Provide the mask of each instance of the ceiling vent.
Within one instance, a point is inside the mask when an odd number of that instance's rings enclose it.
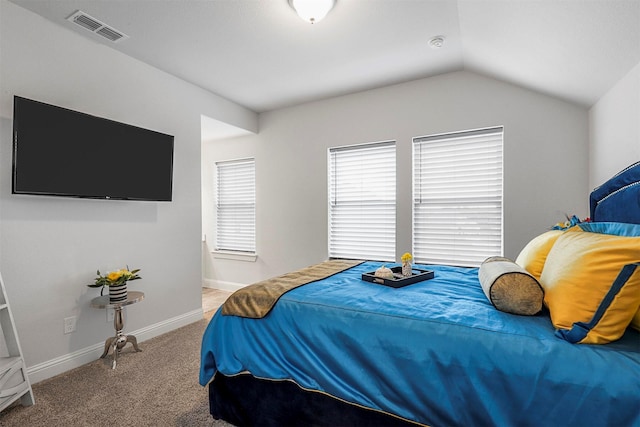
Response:
[[[113,28],[83,12],[78,10],[66,19],[84,28],[109,40],[113,42],[118,42],[129,37],[123,33]]]

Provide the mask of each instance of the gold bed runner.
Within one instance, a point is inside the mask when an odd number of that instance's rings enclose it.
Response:
[[[247,286],[233,293],[224,304],[222,310],[222,315],[232,315],[256,319],[265,317],[284,293],[303,285],[326,278],[362,263],[364,261],[346,260],[330,260],[321,263]]]

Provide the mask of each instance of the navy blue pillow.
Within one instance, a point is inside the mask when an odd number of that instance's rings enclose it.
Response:
[[[640,162],[636,162],[620,172],[592,192],[590,196],[590,217],[592,221],[602,222],[606,221],[611,222],[618,222],[640,224]]]

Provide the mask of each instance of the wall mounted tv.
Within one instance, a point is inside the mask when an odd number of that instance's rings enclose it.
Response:
[[[12,194],[23,194],[123,200],[172,201],[173,150],[174,137],[169,135],[16,96],[14,97]]]

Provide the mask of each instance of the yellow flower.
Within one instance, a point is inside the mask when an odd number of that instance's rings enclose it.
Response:
[[[408,253],[404,253],[401,258],[401,261],[404,263],[410,262],[412,260],[412,256],[411,254],[407,252]]]
[[[107,277],[109,281],[114,282],[115,282],[123,276],[122,270],[117,271],[108,273]]]
[[[98,269],[96,272],[97,276],[93,283],[87,285],[90,287],[96,287],[113,286],[125,284],[129,281],[141,279],[141,278],[137,273],[141,270],[139,269],[129,270],[127,266],[127,268],[121,269],[115,271],[109,272],[104,275],[102,275]]]

